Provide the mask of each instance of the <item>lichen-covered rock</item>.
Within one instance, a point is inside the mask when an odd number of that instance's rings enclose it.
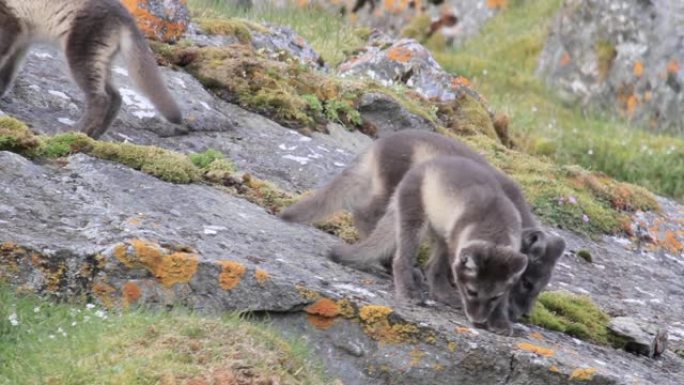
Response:
[[[174,42],[180,39],[187,29],[190,18],[190,14],[185,0],[123,0],[124,4],[135,17],[139,27],[148,38],[166,42]]]
[[[680,23],[684,15],[684,3],[678,0],[643,1],[639,0],[604,1],[598,0],[567,0],[553,25],[551,33],[540,59],[539,71],[546,81],[559,91],[564,98],[577,102],[588,108],[605,107],[619,115],[651,129],[684,132],[684,116],[680,113],[684,97],[682,86],[684,82],[684,70],[680,67],[684,60],[684,31]]]
[[[364,48],[359,54],[340,64],[338,70],[342,76],[361,76],[377,81],[386,86],[404,85],[412,89],[425,98],[443,101],[453,100],[465,93],[477,96],[473,90],[466,86],[467,82],[464,78],[451,75],[442,69],[425,47],[412,39],[401,39],[388,46],[384,38],[379,44],[372,44]]]
[[[281,55],[285,54],[297,59],[303,64],[315,69],[323,69],[327,68],[322,58],[304,38],[288,27],[266,24],[256,24],[247,20],[234,18],[230,19],[212,19],[198,18],[195,23],[190,24],[186,38],[198,45],[203,46],[221,47],[236,44],[248,44],[255,50],[264,50],[273,55]]]

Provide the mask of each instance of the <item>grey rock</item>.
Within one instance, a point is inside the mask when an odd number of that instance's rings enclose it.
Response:
[[[566,0],[555,22],[540,59],[539,70],[542,77],[567,100],[578,103],[587,108],[604,108],[643,126],[654,129],[684,132],[684,119],[681,113],[681,106],[684,99],[682,88],[684,81],[684,70],[680,67],[684,60],[684,31],[681,20],[684,15],[684,3],[678,0],[660,0],[652,1],[630,0],[611,1],[593,0]]]
[[[464,94],[468,94],[479,99],[479,95],[473,90],[454,81],[455,77],[445,71],[434,59],[428,50],[413,39],[401,39],[395,41],[390,45],[381,45],[371,44],[367,46],[357,55],[340,64],[337,69],[341,76],[350,76],[361,77],[376,81],[385,86],[405,86],[412,89],[425,98],[446,101],[454,100]]]
[[[409,112],[395,100],[381,93],[367,93],[362,95],[358,103],[357,109],[361,113],[365,125],[370,125],[377,136],[380,137],[405,129],[421,129],[431,131],[435,131],[435,125],[427,119],[418,116]]]
[[[638,354],[644,355],[651,358],[662,355],[667,348],[668,333],[666,328],[646,323],[630,317],[617,317],[612,319],[609,324],[609,329],[615,333],[627,339],[625,350]]]

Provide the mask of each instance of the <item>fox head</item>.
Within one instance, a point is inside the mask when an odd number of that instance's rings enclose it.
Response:
[[[452,269],[461,298],[467,318],[475,325],[485,325],[489,316],[502,300],[506,300],[509,292],[525,270],[528,262],[527,256],[510,247],[504,246],[498,246],[488,242],[477,241],[470,244],[460,250],[452,265]]]

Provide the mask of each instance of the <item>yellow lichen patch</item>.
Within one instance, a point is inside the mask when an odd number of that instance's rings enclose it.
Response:
[[[265,284],[269,279],[270,281],[270,274],[266,271],[262,269],[257,268],[254,275],[257,282],[261,285]]]
[[[302,297],[307,300],[311,301],[315,301],[321,298],[321,295],[317,292],[302,285],[296,285],[295,287]]]
[[[639,61],[634,62],[633,71],[634,76],[639,77],[640,77],[643,75],[644,71],[644,66],[643,62]]]
[[[394,47],[390,48],[387,52],[387,56],[390,60],[403,63],[408,62],[413,56],[413,52],[409,49],[405,47]]]
[[[551,365],[549,368],[549,372],[550,371],[554,373],[558,373],[560,372],[559,368],[555,365]]]
[[[447,343],[447,349],[452,353],[456,351],[458,345],[454,342],[451,341]]]
[[[246,267],[242,264],[237,262],[231,261],[221,261],[218,263],[222,266],[222,271],[219,276],[219,282],[221,287],[226,290],[230,290],[236,287],[240,282],[242,277],[246,271]]]
[[[339,314],[340,316],[348,319],[353,318],[355,317],[356,313],[354,306],[350,301],[346,299],[343,299],[339,301],[338,300],[337,304],[339,308]]]
[[[128,242],[130,247],[125,244],[117,245],[113,251],[113,255],[121,262],[129,268],[135,268],[142,267],[150,271],[161,284],[167,287],[170,287],[176,284],[189,282],[196,273],[199,262],[199,257],[194,253],[183,251],[179,251],[171,252],[162,248],[157,244],[144,240],[136,239]]]
[[[576,368],[570,375],[570,380],[585,381],[591,380],[596,372],[597,372],[597,369],[593,368]]]
[[[140,298],[141,294],[141,289],[136,283],[132,282],[128,282],[122,286],[122,294],[124,305],[128,306],[135,303]]]
[[[340,314],[340,308],[338,304],[334,301],[328,298],[321,298],[314,303],[304,308],[304,311],[309,314],[322,316],[329,318],[334,318]]]
[[[537,354],[544,357],[551,357],[555,354],[554,350],[547,348],[528,343],[519,343],[517,346],[519,349]]]
[[[418,348],[415,348],[409,352],[411,359],[410,364],[409,362],[410,367],[417,367],[422,361],[426,355],[426,353]]]
[[[99,301],[107,308],[113,308],[115,304],[114,301],[114,296],[116,289],[110,285],[104,282],[97,282],[92,285],[92,292]]]
[[[393,311],[390,307],[375,305],[365,305],[359,311],[359,317],[363,324],[363,328],[365,333],[375,340],[386,343],[416,343],[419,341],[420,331],[416,325],[400,322],[391,322],[389,318]]]

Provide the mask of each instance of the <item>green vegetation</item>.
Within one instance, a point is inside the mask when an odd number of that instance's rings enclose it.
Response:
[[[301,6],[273,7],[266,3],[262,4],[256,4],[248,10],[243,8],[237,7],[233,3],[219,0],[189,0],[188,4],[196,17],[205,18],[236,18],[261,23],[266,22],[289,27],[299,34],[321,55],[325,62],[333,66],[337,65],[345,58],[346,54],[363,46],[368,29],[352,27],[341,15],[331,14],[325,10],[312,5]],[[206,30],[220,31],[225,29],[211,26],[204,22],[202,27]],[[243,31],[238,25],[236,31]],[[230,34],[233,29],[227,29]],[[239,33],[244,37],[244,32]]]
[[[438,62],[448,70],[471,79],[475,88],[487,97],[493,108],[510,116],[510,129],[519,148],[532,154],[549,156],[560,164],[578,164],[587,169],[601,171],[617,179],[643,186],[653,191],[679,198],[684,197],[684,139],[655,134],[630,127],[623,120],[604,116],[596,112],[585,112],[564,103],[535,74],[539,55],[543,47],[549,26],[561,4],[562,0],[530,0],[513,2],[485,25],[481,34],[457,49],[445,49],[434,41],[428,42]],[[611,65],[614,48],[605,42],[596,46],[597,54],[605,67]]]
[[[17,295],[10,288],[0,287],[0,385],[50,384],[55,385],[90,384],[127,385],[191,383],[241,383],[251,375],[256,383],[270,381],[286,384],[330,384],[329,380],[325,378],[320,365],[313,360],[303,340],[286,340],[263,324],[245,320],[234,315],[222,317],[200,316],[181,310],[162,312],[129,311],[121,313],[108,313],[91,305],[56,304],[34,296]]]
[[[581,249],[577,251],[576,255],[581,258],[585,260],[587,262],[592,263],[593,261],[592,255],[591,254],[588,250],[584,249]]]
[[[562,332],[572,336],[599,344],[622,348],[626,342],[611,332],[608,328],[610,317],[599,308],[589,297],[575,295],[568,292],[556,291],[552,292],[545,292],[540,295],[529,317],[529,323],[548,329]]]

